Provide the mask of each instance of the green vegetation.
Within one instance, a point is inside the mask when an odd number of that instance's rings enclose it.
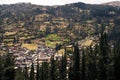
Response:
[[[3,55],[5,55],[6,56],[1,56],[0,54],[0,80],[15,80],[15,73],[16,75],[15,71],[14,66],[15,68],[14,61],[14,57],[11,55],[13,54],[7,53]],[[11,75],[11,73],[12,73],[12,74]]]
[[[54,34],[50,34],[46,36],[48,37],[45,38],[45,42],[47,46],[54,48],[56,48],[54,47],[58,44],[62,45],[62,44],[70,42],[68,41],[70,40],[65,38],[58,36],[60,35]]]
[[[48,34],[46,38],[46,40],[55,41],[60,41],[61,40],[60,36],[59,36],[56,34]]]
[[[120,25],[119,18],[120,14],[120,8],[112,7],[113,6],[97,5],[93,5],[81,3],[76,3],[68,5],[60,6],[54,7],[56,6],[47,7],[49,6],[41,6],[23,3],[19,3],[21,4],[5,5],[1,5],[0,8],[1,15],[0,16],[0,35],[3,35],[3,37],[1,36],[0,38],[3,40],[0,40],[0,42],[3,42],[7,44],[14,41],[3,41],[9,37],[10,39],[14,39],[14,36],[19,36],[17,37],[19,41],[19,42],[23,43],[25,42],[30,43],[30,40],[45,38],[47,36],[46,40],[47,39],[49,41],[46,41],[48,45],[50,44],[50,46],[54,47],[55,44],[53,43],[49,44],[52,41],[58,41],[58,43],[61,43],[60,40],[63,40],[64,43],[70,40],[75,40],[77,41],[84,38],[88,36],[94,36],[99,34],[101,30],[100,30],[103,24],[104,26],[104,27],[108,33],[113,35],[111,35],[112,37],[110,38],[115,38],[114,34],[115,35],[118,35],[119,33],[119,29],[120,28],[116,27]],[[54,37],[53,38],[53,39],[50,38]]]
[[[81,3],[77,3],[61,6],[43,6],[21,3],[20,4],[4,5],[0,5],[0,44],[4,44],[8,45],[7,50],[1,51],[0,52],[0,80],[61,80],[59,79],[66,80],[119,80],[120,78],[120,27],[119,29],[120,23],[120,7],[115,7],[103,5],[94,5]],[[40,42],[45,44],[48,46],[56,49],[56,51],[60,49],[62,45],[62,50],[58,52],[62,53],[62,58],[56,58],[55,54],[51,56],[51,59],[49,63],[48,62],[44,62],[41,64],[37,63],[37,68],[33,63],[29,69],[26,64],[25,69],[15,69],[14,61],[14,57],[8,51],[10,50],[9,47],[10,46],[18,44],[29,49],[29,50],[33,50],[37,49],[38,45],[36,44],[41,43]],[[69,47],[65,48],[63,47],[69,44],[73,46],[73,48]],[[88,37],[91,37],[96,39],[96,44],[94,39],[85,39]],[[79,41],[81,41],[81,44],[75,44]],[[96,38],[96,37],[100,39],[100,40],[97,39]],[[97,45],[92,45],[93,43]],[[37,73],[34,72],[36,71]]]
[[[110,44],[107,37],[108,37],[106,33],[102,33],[101,36],[99,45],[97,45],[93,47],[92,46],[82,49],[79,50],[78,46],[74,44],[74,51],[71,51],[73,55],[72,56],[68,56],[68,54],[66,50],[65,53],[62,57],[61,60],[57,59],[55,59],[55,55],[51,56],[51,59],[49,63],[48,62],[44,62],[41,64],[37,63],[37,67],[35,68],[34,69],[34,65],[32,62],[31,68],[24,67],[23,72],[19,68],[15,70],[14,65],[14,59],[10,53],[7,54],[3,56],[0,56],[0,64],[1,62],[0,69],[0,79],[3,80],[14,80],[18,79],[19,80],[19,78],[25,80],[60,80],[61,78],[64,80],[68,80],[66,79],[73,80],[88,80],[86,79],[93,80],[119,80],[120,64],[119,65],[120,58],[120,54],[119,56],[120,50],[120,44],[116,42],[120,40],[115,41],[114,47],[111,48],[111,47],[107,45]],[[34,72],[36,68],[37,72],[37,73]],[[28,71],[30,68],[30,72]],[[71,58],[70,59],[70,60],[67,59]],[[20,75],[17,74],[19,73]],[[15,73],[16,72],[18,73]],[[31,76],[28,76],[29,75]]]

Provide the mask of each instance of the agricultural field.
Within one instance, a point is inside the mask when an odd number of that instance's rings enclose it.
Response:
[[[22,44],[21,48],[22,46],[22,48],[26,48],[30,50],[35,50],[39,47],[38,46],[37,44]]]
[[[69,39],[66,39],[57,35],[58,34],[48,34],[50,35],[46,36],[45,40],[45,44],[50,47],[55,48],[56,44],[60,44],[61,45],[65,43],[69,42]]]

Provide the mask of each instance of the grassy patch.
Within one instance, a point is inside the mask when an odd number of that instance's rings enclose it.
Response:
[[[62,38],[60,37],[56,34],[49,34],[46,38],[46,40],[57,41],[58,41]]]
[[[30,50],[35,50],[39,47],[38,46],[37,44],[22,44],[22,46],[20,47],[26,48]]]
[[[56,34],[49,34],[45,39],[45,41],[46,45],[50,47],[55,48],[56,44],[62,44],[68,42],[69,42],[69,40],[59,36]]]

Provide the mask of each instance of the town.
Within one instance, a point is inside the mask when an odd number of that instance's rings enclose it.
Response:
[[[44,61],[45,61],[49,62],[51,57],[51,54],[52,56],[55,52],[55,50],[44,45],[43,44],[39,45],[38,46],[36,49],[37,50],[30,50],[24,47],[20,47],[20,45],[10,46],[12,47],[5,47],[5,45],[1,44],[3,45],[0,45],[1,50],[6,51],[7,49],[8,48],[9,55],[10,54],[12,54],[15,58],[15,64],[16,66],[14,67],[19,68],[17,67],[22,68],[26,67],[24,66],[30,67],[33,62],[36,66],[37,62],[42,63]],[[30,47],[30,44],[29,45]]]

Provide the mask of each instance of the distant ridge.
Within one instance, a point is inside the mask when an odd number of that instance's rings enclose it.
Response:
[[[120,7],[120,1],[114,1],[112,2],[104,3],[101,5],[107,5],[116,7]]]

